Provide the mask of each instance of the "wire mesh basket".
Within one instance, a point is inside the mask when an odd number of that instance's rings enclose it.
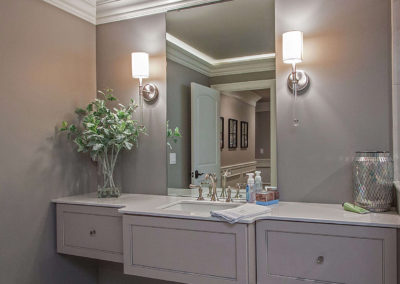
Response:
[[[381,212],[390,210],[394,200],[393,181],[393,161],[389,152],[357,152],[353,161],[353,195],[355,204],[373,212]]]

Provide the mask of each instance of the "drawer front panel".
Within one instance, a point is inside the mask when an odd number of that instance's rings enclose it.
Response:
[[[68,247],[77,247],[100,250],[107,252],[122,253],[122,244],[121,240],[122,234],[122,222],[121,217],[115,216],[110,216],[98,214],[92,214],[71,212],[65,211],[64,214],[64,245]]]
[[[280,276],[292,277],[338,283],[371,283],[382,283],[383,275],[383,240],[365,239],[337,236],[330,236],[296,233],[267,231],[266,235],[267,249],[267,273],[271,275]]]
[[[58,251],[64,253],[111,261],[122,262],[123,249],[122,238],[122,216],[117,212],[118,208],[110,208],[89,206],[67,205],[57,205],[57,227]]]
[[[397,279],[396,266],[396,229],[390,229],[355,226],[319,224],[315,223],[275,221],[258,221],[257,226],[257,269],[258,283],[269,283],[273,284],[290,283],[305,283],[309,281],[318,281],[324,283],[370,284],[396,284]]]
[[[126,254],[124,263],[125,273],[186,283],[248,283],[247,225],[239,224],[234,226],[219,222],[214,222],[138,216],[124,216],[124,246],[125,252],[130,251]]]

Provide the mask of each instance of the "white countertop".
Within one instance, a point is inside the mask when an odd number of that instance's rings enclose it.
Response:
[[[382,227],[400,228],[400,216],[394,211],[383,213],[378,213],[360,214],[344,211],[340,204],[327,204],[313,203],[291,202],[281,202],[277,205],[271,206],[271,212],[253,218],[243,219],[238,223],[251,223],[257,220],[266,219],[272,220],[293,221],[356,225]],[[221,221],[207,214],[195,213],[180,211],[166,210],[159,208],[171,203],[183,200],[193,200],[193,198],[187,197],[182,197],[140,194],[123,194],[118,198],[97,198],[95,193],[66,197],[53,200],[54,203],[97,206],[110,207],[119,208],[119,213],[128,214],[154,216],[189,219]]]

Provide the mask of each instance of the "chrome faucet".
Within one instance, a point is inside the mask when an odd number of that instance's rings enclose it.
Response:
[[[211,201],[217,201],[219,200],[217,196],[216,183],[216,175],[214,174],[209,173],[205,175],[204,180],[210,180],[212,188]]]
[[[231,176],[231,171],[229,170],[225,170],[222,175],[222,189],[220,197],[223,198],[225,198],[226,194],[226,184],[227,178],[230,174]]]
[[[198,196],[197,200],[200,201],[204,200],[203,195],[202,197],[202,192],[203,190],[201,184],[199,185],[195,185],[191,184],[190,183],[189,188],[194,189],[196,189],[197,187],[198,191]]]
[[[231,196],[231,191],[232,193],[231,188],[232,187],[228,186],[227,195],[226,203],[227,202],[233,202],[233,200]]]

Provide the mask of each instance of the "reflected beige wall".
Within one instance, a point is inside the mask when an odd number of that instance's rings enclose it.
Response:
[[[220,113],[221,117],[224,117],[224,148],[221,152],[221,166],[225,166],[255,161],[255,107],[233,97],[221,94],[221,108]],[[228,149],[228,121],[230,118],[238,120],[237,143],[237,149]],[[240,121],[247,121],[249,125],[249,129],[248,148],[242,149],[240,147]]]
[[[270,159],[270,144],[271,140],[270,125],[270,111],[260,111],[256,113],[256,125],[255,130],[256,128],[255,139],[255,159]],[[262,154],[261,148],[264,152]]]

